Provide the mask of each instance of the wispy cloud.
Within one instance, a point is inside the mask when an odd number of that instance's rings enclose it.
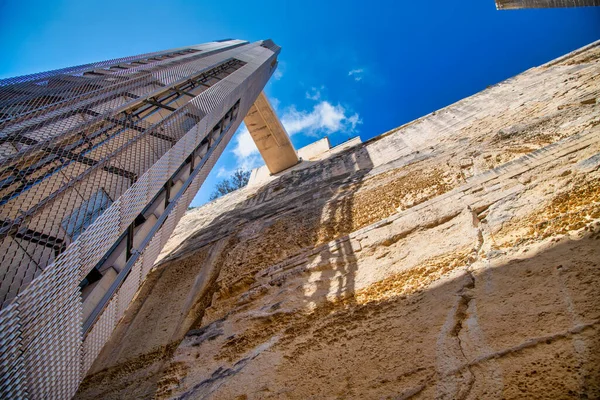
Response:
[[[271,104],[271,105],[276,112],[279,108],[280,104],[280,100],[279,99],[270,97],[269,99]]]
[[[228,177],[230,175],[230,171],[224,167],[222,166],[218,169],[217,173],[217,177],[222,178]]]
[[[278,81],[278,80],[282,79],[282,78],[284,75],[286,67],[285,62],[281,61],[280,60],[277,66],[277,67],[272,76],[274,80]]]
[[[321,96],[321,90],[324,89],[324,86],[319,87],[321,88],[311,87],[305,94],[306,98],[310,100],[316,101],[320,100]]]
[[[314,137],[319,137],[338,132],[353,133],[362,122],[358,113],[351,114],[340,104],[334,105],[327,101],[320,101],[309,111],[299,110],[294,106],[285,109],[280,118],[282,123],[289,135],[302,134]],[[252,169],[262,164],[262,160],[254,142],[247,128],[243,125],[240,130],[236,135],[236,141],[233,152],[237,160],[238,166],[244,169]]]
[[[364,72],[365,72],[363,68],[356,68],[358,69],[353,69],[348,72],[348,76],[353,77],[354,80],[357,81],[357,82],[362,80],[364,76]]]

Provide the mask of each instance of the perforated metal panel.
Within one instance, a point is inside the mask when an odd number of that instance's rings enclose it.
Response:
[[[274,70],[279,49],[272,41],[252,43],[231,40],[124,58],[0,81],[0,318],[1,368],[0,393],[2,398],[69,398],[74,394],[81,380],[108,339],[150,270],[157,256],[212,167]]]
[[[496,0],[496,6],[498,10],[524,9],[525,8],[555,8],[578,7],[600,6],[600,0]]]

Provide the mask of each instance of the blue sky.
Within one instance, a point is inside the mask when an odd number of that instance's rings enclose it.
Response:
[[[332,1],[328,0],[278,1],[126,1],[56,0],[11,2],[0,0],[0,78],[26,74],[80,64],[227,38],[237,38],[252,41],[271,38],[282,47],[279,68],[265,89],[298,148],[327,135],[334,145],[358,134],[365,140],[454,102],[519,73],[600,38],[600,8],[588,8],[496,11],[493,0],[433,1]],[[197,205],[206,201],[216,181],[239,165],[250,167],[261,162],[248,138],[242,131],[235,136],[192,204]]]

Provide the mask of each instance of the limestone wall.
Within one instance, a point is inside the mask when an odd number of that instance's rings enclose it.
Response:
[[[302,399],[459,398],[600,398],[600,104],[600,52],[597,44],[571,56],[529,71],[416,121],[321,160],[307,161],[265,184],[247,187],[188,213],[177,227],[164,253],[79,391],[78,398]]]

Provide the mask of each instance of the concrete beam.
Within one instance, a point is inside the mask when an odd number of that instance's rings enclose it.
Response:
[[[496,6],[498,10],[533,8],[553,8],[576,7],[596,6],[600,6],[600,0],[496,0]]]
[[[280,172],[298,163],[299,159],[287,133],[263,92],[261,92],[257,99],[248,112],[244,121],[264,161],[271,174]]]

